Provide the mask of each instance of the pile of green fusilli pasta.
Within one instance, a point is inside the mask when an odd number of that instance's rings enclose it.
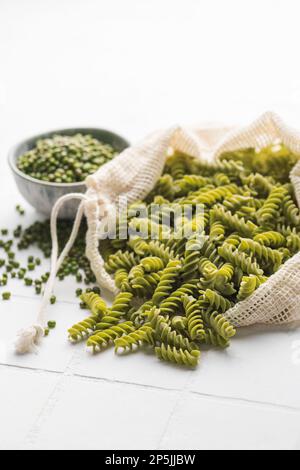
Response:
[[[250,295],[300,249],[300,215],[288,174],[299,158],[282,145],[277,144],[261,150],[247,149],[224,154],[214,163],[203,162],[175,152],[167,161],[164,173],[146,200],[130,206],[125,219],[121,218],[118,223],[117,237],[112,240],[103,240],[100,245],[107,272],[114,276],[115,282],[120,291],[110,308],[97,293],[87,292],[81,296],[81,300],[91,312],[91,316],[69,329],[70,341],[87,340],[87,345],[95,351],[100,351],[113,343],[116,351],[123,350],[128,351],[143,345],[153,348],[157,357],[167,361],[190,366],[197,365],[202,345],[226,348],[236,331],[223,314],[237,302],[244,300]],[[191,206],[193,211],[191,219],[181,220],[192,229],[193,237],[178,237],[178,222],[175,209],[179,207]],[[146,227],[156,234],[156,239],[150,237],[143,238],[136,233]],[[199,206],[204,207],[204,215],[199,216],[195,209]],[[124,227],[129,238],[123,239],[119,236]],[[172,222],[171,228],[163,223],[167,215]],[[141,218],[136,215],[146,209],[148,217]],[[158,213],[152,210],[158,203],[161,209]]]

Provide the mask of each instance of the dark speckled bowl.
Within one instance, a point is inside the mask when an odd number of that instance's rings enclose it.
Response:
[[[56,134],[65,135],[74,135],[78,133],[86,134],[90,134],[101,141],[112,145],[119,153],[129,146],[129,142],[117,134],[103,129],[85,128],[77,128],[75,129],[66,129],[58,130],[42,134],[28,139],[18,144],[9,152],[8,161],[18,188],[23,197],[39,212],[49,217],[54,204],[62,196],[73,192],[80,193],[84,193],[86,189],[85,183],[53,183],[41,181],[33,178],[20,171],[17,167],[17,161],[20,156],[26,152],[34,148],[36,143],[40,139],[49,138]],[[74,218],[79,203],[76,200],[65,203],[58,217],[66,219]]]

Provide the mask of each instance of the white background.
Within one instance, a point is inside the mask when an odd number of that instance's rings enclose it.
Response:
[[[133,142],[155,129],[175,124],[192,125],[215,121],[230,124],[247,123],[266,110],[276,110],[289,124],[300,128],[299,2],[295,0],[48,0],[0,0],[0,226],[14,227],[18,218],[13,213],[14,204],[21,201],[7,167],[6,156],[9,147],[20,139],[49,129],[78,126],[95,126],[116,130]],[[68,283],[57,287],[59,302],[51,311],[51,317],[57,319],[58,327],[43,346],[38,356],[15,357],[9,343],[19,327],[32,323],[39,302],[32,292],[18,284],[13,287],[13,300],[7,304],[0,301],[0,448],[108,448],[125,449],[148,448],[300,448],[299,350],[300,331],[256,330],[240,333],[228,352],[211,351],[203,355],[202,365],[194,372],[169,367],[142,353],[116,359],[110,350],[95,358],[88,356],[83,347],[73,348],[66,342],[66,327],[83,317],[74,300],[74,285]],[[36,219],[34,211],[27,208],[26,223]]]

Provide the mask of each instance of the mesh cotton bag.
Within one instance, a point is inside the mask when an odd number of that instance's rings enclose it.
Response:
[[[151,134],[140,143],[127,149],[112,161],[98,170],[94,175],[88,177],[86,181],[87,191],[85,195],[73,194],[65,196],[58,201],[53,209],[51,220],[51,231],[53,246],[50,275],[36,324],[29,328],[20,332],[16,344],[16,350],[21,353],[32,350],[43,335],[46,322],[46,311],[53,288],[56,275],[75,239],[84,213],[87,218],[88,228],[86,243],[86,253],[99,285],[115,293],[117,289],[113,280],[104,268],[104,262],[99,252],[99,234],[103,225],[114,212],[120,196],[130,204],[145,197],[153,188],[157,180],[162,174],[169,148],[183,152],[199,159],[214,159],[224,152],[250,147],[260,148],[269,145],[279,139],[295,153],[300,154],[300,133],[287,127],[278,116],[272,113],[266,113],[249,126],[242,128],[211,128],[192,131],[177,127]],[[231,322],[238,327],[260,324],[284,325],[300,320],[300,252],[289,260],[247,299],[238,303],[225,313]],[[70,239],[63,251],[58,258],[58,244],[56,228],[58,214],[62,205],[70,198],[76,198],[81,200]],[[300,207],[300,161],[291,173],[291,180],[294,186],[298,204]]]

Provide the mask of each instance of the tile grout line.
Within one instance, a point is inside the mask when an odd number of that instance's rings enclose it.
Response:
[[[163,442],[168,431],[171,421],[177,410],[178,404],[182,401],[183,401],[185,396],[189,393],[188,387],[192,379],[192,372],[190,372],[185,384],[183,388],[179,390],[178,394],[173,407],[166,421],[166,423],[158,441],[158,445],[156,450],[160,450]]]
[[[261,406],[269,408],[273,408],[277,410],[283,410],[293,412],[300,413],[300,407],[293,406],[276,403],[270,402],[266,402],[257,400],[253,400],[241,397],[236,397],[226,396],[220,395],[208,394],[191,390],[190,389],[189,394],[198,396],[202,398],[215,399],[224,401],[228,401],[234,402],[234,404],[240,403],[246,405],[254,405]]]
[[[29,430],[22,443],[19,450],[34,450],[36,441],[39,435],[40,430],[44,423],[55,407],[64,388],[65,384],[69,378],[73,376],[73,368],[75,364],[77,364],[79,357],[79,351],[75,351],[68,363],[63,373],[61,373],[56,383],[47,398],[44,405],[42,406],[38,415],[33,425]]]
[[[135,382],[131,382],[115,379],[111,379],[103,377],[89,376],[72,372],[71,370],[79,358],[79,351],[76,351],[71,358],[64,372],[56,371],[52,370],[35,368],[27,366],[0,363],[0,368],[5,368],[5,367],[18,369],[32,372],[53,374],[58,376],[58,378],[70,377],[71,376],[88,381],[96,382],[106,382],[112,384],[116,384],[139,387],[146,389],[169,392],[177,392],[178,394],[195,395],[201,398],[213,399],[218,400],[244,404],[262,406],[272,408],[279,410],[283,410],[300,413],[300,407],[293,406],[270,402],[249,399],[241,397],[228,396],[199,392],[187,389],[188,383],[188,379],[183,389],[152,385]]]
[[[33,367],[19,365],[13,364],[9,364],[0,362],[0,370],[1,368],[5,369],[6,367],[8,368],[26,371],[37,373],[48,373],[54,375],[58,375],[58,376],[63,374],[63,372],[54,370],[37,368]]]

